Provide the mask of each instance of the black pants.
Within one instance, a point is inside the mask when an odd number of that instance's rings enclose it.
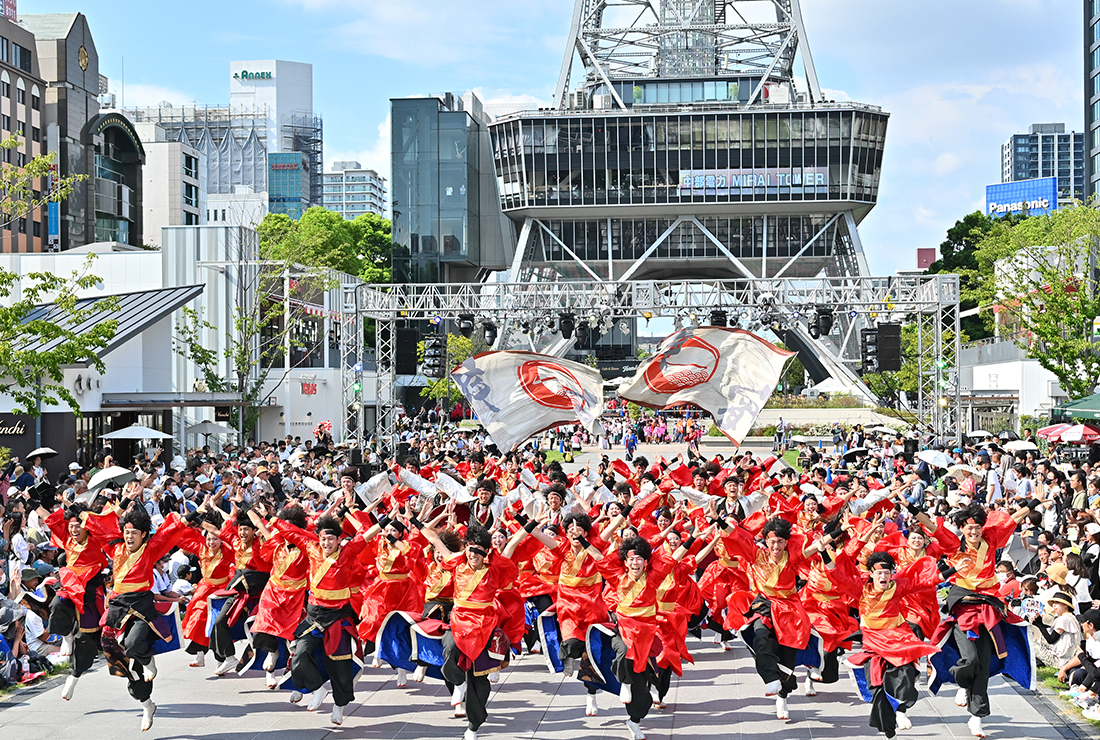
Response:
[[[552,597],[548,594],[542,594],[530,598],[526,601],[532,602],[537,611],[540,615],[554,603]],[[538,621],[530,626],[525,633],[524,640],[526,648],[530,650],[539,638]]]
[[[917,669],[915,664],[906,664],[898,668],[883,661],[884,665],[883,680],[881,685],[871,685],[872,697],[870,719],[870,725],[891,738],[896,735],[896,711],[907,712],[915,704],[918,697],[916,685]],[[893,697],[899,704],[896,710],[892,707],[889,697]]]
[[[47,630],[52,634],[75,637],[71,659],[72,676],[79,677],[90,668],[100,648],[100,630],[81,627],[82,619],[71,600],[63,597],[59,594],[54,597],[50,605],[50,613]],[[98,614],[94,607],[94,589],[90,596],[86,594],[84,610],[92,618]]]
[[[669,691],[671,681],[672,669],[670,665],[669,667],[659,668],[656,675],[655,685],[658,691],[658,696],[662,701]]]
[[[125,624],[119,643],[126,658],[132,661],[128,683],[128,692],[136,701],[143,702],[151,697],[152,681],[144,679],[144,669],[154,657],[154,645],[160,637],[149,624],[158,617],[151,590],[117,595],[108,602],[107,624],[116,629]],[[145,618],[134,616],[131,612],[135,612]]]
[[[778,680],[782,682],[778,696],[785,698],[798,687],[794,671],[798,651],[794,648],[781,645],[773,629],[766,626],[761,619],[753,622],[753,642],[752,649],[758,674],[766,684]]]
[[[298,636],[294,643],[291,660],[291,672],[294,683],[305,693],[311,693],[320,689],[324,681],[314,654],[319,648],[323,655],[323,663],[328,673],[333,700],[337,706],[347,706],[354,698],[354,668],[350,635],[344,634],[334,655],[329,655],[324,649],[324,634],[315,634],[314,626],[324,630],[336,622],[354,613],[348,605],[335,609],[308,604],[305,618],[298,628]]]
[[[466,683],[466,712],[469,730],[477,731],[487,718],[487,704],[492,690],[488,677],[476,675],[473,670],[464,671],[457,665],[460,651],[455,642],[451,631],[445,631],[442,640],[444,663],[441,670],[449,691],[453,691],[455,686]]]
[[[629,684],[631,688],[631,700],[626,706],[627,712],[631,721],[638,723],[647,715],[652,705],[652,701],[649,691],[649,673],[647,669],[637,673],[634,669],[634,661],[627,657],[628,647],[619,634],[615,634],[612,638],[611,643],[616,655],[612,662],[612,668],[616,678],[623,684]]]
[[[955,641],[960,654],[960,660],[949,670],[959,687],[967,690],[967,710],[974,717],[984,717],[990,714],[988,691],[989,671],[994,642],[992,637],[984,627],[980,628],[978,640],[970,640],[964,632],[957,625],[953,627]]]

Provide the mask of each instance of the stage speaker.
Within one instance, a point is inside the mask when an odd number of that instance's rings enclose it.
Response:
[[[901,370],[902,362],[901,339],[901,325],[892,323],[878,324],[878,368],[880,372],[896,372]]]
[[[415,375],[417,371],[417,345],[419,341],[419,331],[415,328],[396,328],[395,358],[395,371],[397,375]]]

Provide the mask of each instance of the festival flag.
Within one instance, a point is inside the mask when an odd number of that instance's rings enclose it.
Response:
[[[631,380],[617,390],[620,398],[653,408],[666,408],[690,404],[709,412],[720,430],[738,445],[742,442],[763,406],[774,390],[787,359],[793,355],[746,331],[719,327],[684,328],[667,337],[656,354],[641,365]]]
[[[498,447],[507,451],[535,434],[559,425],[578,422],[591,431],[600,433],[598,418],[603,406],[603,378],[597,370],[582,364],[535,353],[515,351],[498,351],[478,354],[464,362],[452,371],[451,376]]]

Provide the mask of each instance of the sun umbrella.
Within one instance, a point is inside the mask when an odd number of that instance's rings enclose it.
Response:
[[[994,436],[990,432],[983,430],[973,430],[965,435],[972,438],[982,438]]]
[[[89,492],[94,492],[107,487],[117,487],[127,482],[136,480],[136,475],[130,470],[117,466],[111,466],[95,474],[89,482],[88,488]]]
[[[1064,423],[1060,423],[1041,428],[1037,432],[1038,437],[1050,440],[1052,435],[1055,435],[1068,428],[1073,425]]]
[[[997,434],[998,439],[1002,441],[1011,441],[1019,439],[1019,435],[1015,432],[1011,430],[1003,430]]]
[[[872,428],[870,431],[874,432],[878,432],[886,434],[895,434],[896,430],[893,428],[884,425]]]
[[[1100,429],[1089,424],[1079,424],[1070,427],[1058,433],[1056,438],[1052,436],[1049,441],[1077,444],[1088,444],[1100,440]]]
[[[945,469],[950,467],[953,463],[951,458],[944,452],[937,450],[922,450],[916,453],[916,458],[925,462],[932,466]]]
[[[36,457],[40,457],[43,459],[48,459],[56,456],[60,453],[53,449],[48,447],[40,447],[28,453],[25,457],[26,460],[32,460]]]
[[[1033,443],[1026,440],[1022,440],[1016,439],[1005,444],[1005,449],[1015,452],[1038,451],[1038,446]]]
[[[855,460],[858,456],[866,456],[869,452],[868,448],[856,447],[858,448],[853,448],[844,453],[843,459],[850,462]]]
[[[802,435],[794,435],[789,439],[796,443],[808,443],[812,441],[809,437]]]
[[[948,468],[948,473],[957,477],[963,477],[958,474],[963,473],[967,475],[978,475],[981,473],[977,469],[969,465],[960,464],[958,465],[953,465]]]
[[[191,426],[186,429],[186,433],[191,434],[201,434],[205,435],[214,434],[238,434],[237,430],[228,427],[211,421],[205,421]]]
[[[101,439],[131,439],[135,440],[154,439],[171,439],[172,435],[135,423],[131,426],[116,430],[100,436]]]

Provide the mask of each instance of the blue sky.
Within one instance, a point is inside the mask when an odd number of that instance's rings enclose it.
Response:
[[[112,91],[120,93],[124,63],[126,105],[150,105],[161,101],[227,103],[230,60],[278,58],[314,64],[314,108],[325,116],[325,163],[350,158],[389,174],[388,98],[451,90],[475,90],[489,105],[522,102],[547,104],[557,81],[573,0],[196,0],[181,5],[120,0],[20,0],[20,13],[81,11],[87,14],[100,56],[101,73],[112,79]],[[914,267],[917,247],[938,245],[956,218],[983,206],[985,184],[999,180],[1000,144],[1033,122],[1066,122],[1068,130],[1082,130],[1082,8],[1080,0],[929,0],[919,3],[872,0],[803,0],[804,15],[820,81],[833,97],[880,105],[891,114],[879,204],[860,228],[874,274]]]

